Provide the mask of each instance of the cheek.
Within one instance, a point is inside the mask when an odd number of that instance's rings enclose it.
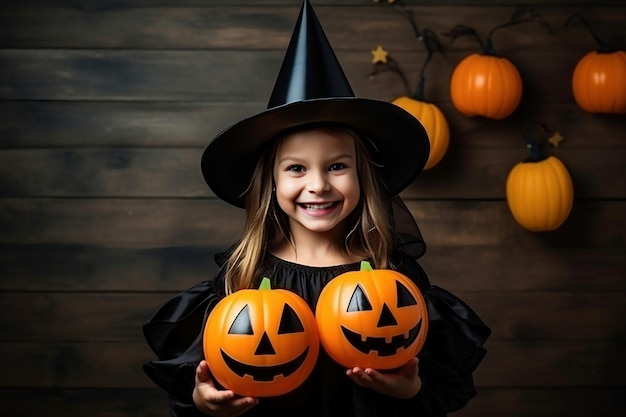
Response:
[[[302,188],[295,179],[286,178],[282,178],[275,181],[275,192],[276,198],[280,206],[284,208],[284,205],[293,205],[294,200],[298,198]]]
[[[348,204],[352,206],[356,206],[360,198],[361,191],[357,175],[350,175],[341,178],[341,181],[337,185],[337,189],[339,189],[344,197]]]

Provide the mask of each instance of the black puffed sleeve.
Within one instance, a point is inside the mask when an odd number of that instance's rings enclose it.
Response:
[[[170,409],[175,416],[198,416],[203,415],[194,406],[192,396],[195,383],[195,372],[199,363],[204,357],[202,350],[202,337],[204,324],[207,316],[217,302],[224,297],[223,282],[220,272],[214,280],[202,282],[176,295],[162,306],[149,320],[144,326],[143,330],[146,341],[159,359],[144,364],[143,368],[148,377],[158,386],[168,392]]]
[[[420,373],[423,383],[422,391],[413,399],[417,408],[428,411],[431,415],[442,415],[459,409],[466,405],[476,394],[473,378],[473,373],[484,358],[486,351],[484,345],[491,331],[478,315],[462,300],[445,289],[431,285],[424,271],[415,260],[404,258],[397,269],[413,279],[421,289],[428,308],[429,320],[428,336],[422,351],[418,354]]]

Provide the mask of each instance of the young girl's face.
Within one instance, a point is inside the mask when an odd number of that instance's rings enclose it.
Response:
[[[343,230],[339,228],[358,204],[360,196],[360,189],[357,171],[357,159],[354,138],[346,131],[338,129],[313,129],[289,134],[282,139],[277,149],[273,172],[277,202],[282,210],[289,216],[291,233],[296,234],[300,231],[310,231],[322,233]]]

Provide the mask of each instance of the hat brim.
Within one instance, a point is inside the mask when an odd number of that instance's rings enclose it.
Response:
[[[284,130],[311,123],[334,123],[344,125],[354,130],[357,134],[366,136],[374,145],[378,151],[375,157],[378,163],[382,164],[381,171],[386,187],[391,195],[397,194],[407,187],[423,169],[428,159],[430,147],[427,132],[416,118],[401,108],[389,102],[353,97],[329,98],[299,101],[272,108],[237,123],[224,130],[213,139],[204,150],[201,161],[201,168],[205,181],[218,198],[238,207],[245,208],[245,192],[248,188],[257,162],[265,144]]]

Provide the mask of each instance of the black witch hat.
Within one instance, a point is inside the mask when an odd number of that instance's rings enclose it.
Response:
[[[244,207],[245,201],[244,195],[249,186],[256,164],[265,145],[278,134],[293,127],[316,123],[329,123],[343,125],[355,132],[376,149],[374,157],[380,164],[383,180],[390,195],[395,195],[408,186],[422,170],[429,156],[429,141],[426,131],[416,118],[396,105],[388,102],[356,97],[308,0],[304,0],[294,31],[266,110],[261,113],[234,124],[217,135],[206,148],[202,156],[201,167],[204,178],[216,196],[235,206]]]

